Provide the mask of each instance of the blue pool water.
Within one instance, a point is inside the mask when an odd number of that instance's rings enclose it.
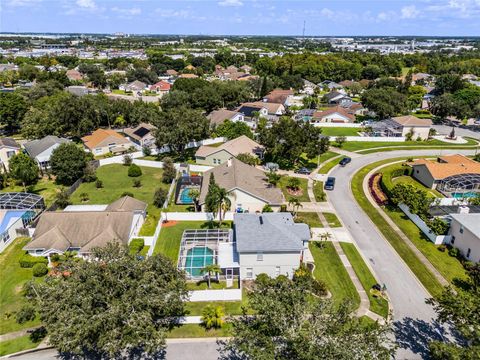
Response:
[[[185,188],[181,190],[180,197],[180,202],[183,204],[191,204],[193,203],[193,199],[189,196],[190,188]]]
[[[203,268],[207,265],[213,264],[214,261],[213,256],[213,250],[207,247],[203,247],[197,246],[189,249],[187,253],[185,267],[185,271],[189,273],[193,277],[198,277],[202,275],[201,270]]]
[[[463,193],[457,192],[455,192],[451,194],[452,196],[453,197],[457,199],[462,198],[473,198],[479,195],[480,193],[474,192],[467,192]]]

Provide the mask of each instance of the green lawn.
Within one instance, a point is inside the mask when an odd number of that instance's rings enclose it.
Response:
[[[316,212],[298,212],[296,216],[295,222],[301,223],[305,223],[311,227],[315,227],[322,228],[323,226]]]
[[[22,324],[16,323],[15,314],[26,303],[26,299],[21,294],[23,284],[33,278],[32,268],[21,268],[18,261],[25,252],[21,248],[26,245],[30,239],[28,238],[16,238],[0,255],[0,267],[1,271],[0,282],[0,334],[3,334],[38,325],[40,322],[38,318],[32,321]]]
[[[185,305],[186,310],[188,311],[188,315],[193,316],[201,316],[204,308],[210,305],[215,306],[219,306],[223,307],[225,315],[238,315],[242,314],[242,307],[247,307],[248,303],[248,298],[245,288],[242,291],[242,300],[238,301],[222,301],[200,302],[187,302]],[[247,309],[250,314],[251,310]]]
[[[229,323],[225,323],[220,329],[214,329],[206,330],[202,325],[198,324],[185,324],[175,328],[168,333],[168,338],[191,338],[214,337],[225,337],[230,336],[231,325]]]
[[[322,135],[335,137],[336,136],[359,136],[358,132],[361,128],[351,127],[322,127]]]
[[[338,158],[333,159],[325,164],[319,169],[319,173],[322,174],[326,174],[334,167],[339,164],[339,163],[343,158],[343,156]]]
[[[180,247],[181,240],[184,230],[189,229],[197,229],[208,228],[211,226],[211,222],[194,221],[181,221],[172,226],[162,227],[160,234],[156,242],[155,248],[152,254],[156,254],[160,253],[170,258],[176,264],[178,258]],[[231,222],[224,222],[222,226],[227,228],[231,227]]]
[[[390,159],[373,163],[359,170],[354,176],[351,184],[352,192],[357,202],[362,208],[385,237],[429,292],[433,296],[439,296],[444,289],[439,282],[423,263],[419,260],[415,254],[410,248],[402,239],[389,225],[367,199],[362,186],[363,180],[369,171],[383,164],[387,164],[399,160],[403,160],[406,158],[400,158],[396,159]]]
[[[329,291],[332,295],[334,303],[338,304],[347,298],[352,302],[356,309],[360,303],[360,298],[348,274],[331,242],[322,242],[323,248],[319,248],[320,242],[312,242],[310,245],[310,249],[315,261],[314,277],[325,282]]]
[[[36,194],[41,195],[44,199],[45,203],[47,207],[51,205],[55,201],[56,193],[63,187],[55,184],[51,179],[49,181],[47,177],[39,179],[37,183],[33,185],[27,186],[27,192]],[[0,190],[0,192],[24,192],[24,189],[22,185],[15,185],[12,180],[10,185]]]
[[[316,202],[325,202],[326,200],[326,193],[324,192],[323,185],[324,187],[323,182],[318,181],[314,181],[313,187],[313,191]]]
[[[113,164],[103,166],[97,169],[97,176],[103,183],[103,188],[97,189],[95,182],[81,184],[79,188],[72,194],[71,198],[72,204],[109,204],[121,197],[124,192],[131,192],[135,198],[143,201],[148,204],[147,210],[148,216],[140,232],[141,236],[149,236],[153,235],[160,216],[160,209],[156,207],[152,204],[154,194],[157,188],[162,187],[168,191],[170,185],[164,184],[161,180],[163,171],[162,169],[147,167],[141,167],[142,173],[141,177],[133,178],[128,176],[128,167],[121,164]],[[87,193],[89,197],[89,201],[83,203],[80,199],[81,193]],[[143,185],[139,188],[133,187],[133,179],[139,179]]]
[[[383,141],[381,142],[344,142],[342,149],[350,151],[359,151],[363,154],[380,151],[398,150],[405,149],[414,150],[427,148],[430,149],[436,149],[453,148],[455,149],[470,148],[474,145],[478,144],[478,142],[472,139],[467,139],[467,144],[460,144],[456,145],[447,143],[436,139],[425,141],[416,141],[394,142]],[[379,147],[390,147],[391,149],[374,149]]]
[[[330,227],[334,228],[338,227],[342,227],[342,225],[339,220],[335,213],[324,212],[323,214],[329,224]]]
[[[354,244],[341,242],[340,244],[344,252],[352,266],[354,270],[369,298],[370,304],[370,310],[386,318],[388,315],[388,302],[384,298],[378,297],[374,297],[370,292],[372,286],[378,283],[371,272],[356,248]]]
[[[287,188],[289,176],[281,176],[281,178],[279,182],[279,185],[284,195],[287,202],[288,202],[290,198],[295,198],[299,200],[301,202],[310,202],[310,201],[307,188],[308,188],[308,180],[304,178],[298,178],[300,182],[300,188],[302,191],[301,195],[295,196],[288,193]]]
[[[10,340],[0,342],[0,356],[5,356],[3,355],[11,354],[25,350],[36,348],[41,342],[32,342],[30,339],[30,335],[25,335],[20,337]]]
[[[334,157],[340,155],[336,153],[331,151],[328,151],[312,159],[308,159],[306,154],[305,153],[301,156],[299,160],[299,164],[298,168],[302,167],[306,167],[310,169],[314,169],[315,168],[320,164]]]

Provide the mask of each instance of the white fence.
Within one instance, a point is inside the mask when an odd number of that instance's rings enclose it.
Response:
[[[189,168],[190,172],[197,172],[202,173],[207,171],[213,168],[212,166],[201,165],[189,164]]]
[[[220,289],[218,290],[197,290],[189,292],[189,301],[193,302],[216,301],[237,301],[242,299],[242,289]]]
[[[202,212],[162,212],[161,216],[161,220],[176,221],[207,221],[218,220],[218,213],[215,219],[212,213]],[[228,212],[223,216],[223,220],[228,220],[232,221],[233,219],[234,212]]]
[[[351,141],[366,142],[397,142],[399,143],[407,141],[405,137],[383,137],[363,136],[345,136],[345,138],[347,142]],[[330,137],[330,140],[335,141],[337,137]]]
[[[327,127],[346,128],[360,128],[364,125],[362,125],[358,123],[340,123],[328,122],[320,123],[322,122],[318,123],[312,123],[314,126],[319,127]]]
[[[436,235],[419,216],[410,212],[408,206],[402,203],[398,205],[399,207],[409,218],[428,238],[431,241],[435,244],[438,245],[448,241],[450,236],[440,235]]]

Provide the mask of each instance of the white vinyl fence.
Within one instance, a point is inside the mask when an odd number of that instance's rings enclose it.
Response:
[[[215,219],[212,213],[204,212],[161,212],[161,221],[167,221],[165,220],[172,221],[207,221],[218,220],[218,213]],[[232,221],[233,219],[234,212],[228,212],[223,216],[223,220],[228,220]]]
[[[419,216],[410,212],[408,206],[402,203],[397,206],[407,215],[407,216],[428,238],[432,242],[437,245],[448,242],[450,237],[445,235],[436,235]]]
[[[242,289],[220,289],[218,290],[197,290],[189,292],[189,301],[193,302],[216,301],[237,301],[242,299]]]
[[[339,123],[329,122],[326,122],[322,123],[311,123],[315,126],[318,127],[322,127],[349,128],[360,128],[364,125],[362,125],[358,123]]]
[[[345,138],[347,142],[351,141],[366,142],[397,142],[399,143],[407,141],[405,137],[383,137],[363,136],[345,136]],[[329,140],[335,141],[337,137],[332,136]]]

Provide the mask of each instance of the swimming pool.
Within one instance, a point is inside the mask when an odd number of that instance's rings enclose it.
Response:
[[[472,192],[467,192],[463,193],[457,192],[452,193],[451,196],[457,199],[464,198],[473,198],[480,195],[480,193],[475,192],[471,191]]]
[[[191,196],[190,195],[190,190],[192,189],[187,187],[182,189],[179,197],[180,203],[185,204],[193,204],[193,200]]]
[[[184,270],[187,272],[193,277],[198,277],[202,275],[201,269],[205,267],[206,265],[210,265],[214,263],[214,259],[213,250],[207,247],[201,247],[197,246],[197,247],[190,248],[187,252]]]

